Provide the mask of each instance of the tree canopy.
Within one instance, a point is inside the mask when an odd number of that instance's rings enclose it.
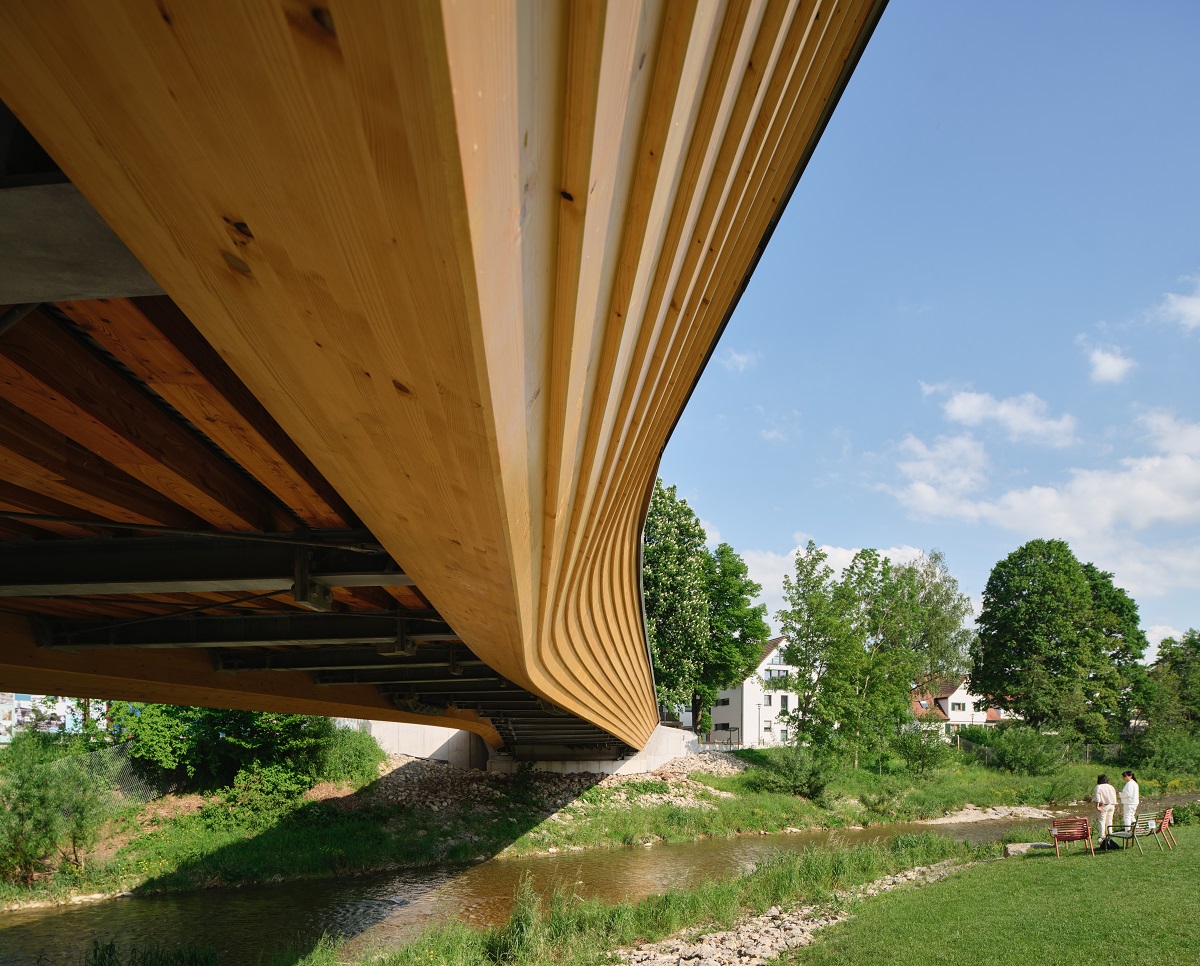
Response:
[[[1139,663],[1147,642],[1139,626],[1137,605],[1125,591],[1112,583],[1112,575],[1077,560],[1065,541],[1039,539],[1026,543],[994,566],[984,592],[977,647],[973,653],[971,676],[973,691],[990,696],[997,706],[1015,711],[1036,728],[1051,726],[1076,730],[1089,740],[1111,740],[1118,726],[1128,722],[1135,681],[1143,673]]]
[[[972,608],[937,552],[912,563],[896,565],[873,549],[860,549],[839,579],[827,563],[827,555],[810,541],[804,551],[796,555],[795,574],[784,578],[784,597],[788,606],[777,614],[786,642],[781,650],[784,662],[797,669],[790,677],[771,680],[770,688],[797,693],[797,706],[790,718],[797,740],[846,747],[855,756],[890,736],[909,719],[911,686],[927,677],[958,673],[963,666],[970,633],[963,625]]]
[[[697,516],[672,486],[666,487],[658,480],[653,491],[645,528],[643,552],[643,587],[651,654],[655,670],[658,700],[669,707],[691,706],[694,726],[700,731],[719,690],[737,685],[754,671],[769,633],[763,605],[752,602],[762,589],[750,577],[745,563],[729,544],[723,543],[710,553],[705,546],[706,534]]]

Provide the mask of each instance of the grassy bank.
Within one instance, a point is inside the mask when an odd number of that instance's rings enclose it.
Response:
[[[862,903],[853,919],[832,928],[819,942],[782,960],[792,966],[832,966],[836,964],[923,964],[963,960],[988,966],[1027,966],[1032,963],[1099,962],[1118,964],[1196,964],[1200,949],[1200,924],[1195,915],[1195,885],[1200,874],[1200,827],[1176,829],[1181,848],[1163,854],[1152,844],[1144,856],[1134,850],[1091,857],[1077,849],[1065,859],[1056,859],[1053,853],[1034,853],[1020,859],[974,867],[924,889],[895,891]]]
[[[403,866],[467,863],[494,856],[616,847],[792,829],[883,823],[939,816],[967,805],[1059,805],[1087,798],[1095,780],[1095,765],[1071,765],[1053,777],[1020,777],[962,761],[919,778],[898,769],[844,769],[834,775],[820,804],[793,795],[755,791],[752,771],[729,777],[696,774],[686,783],[649,776],[594,786],[565,799],[550,780],[528,775],[497,785],[494,799],[444,808],[386,804],[368,788],[337,801],[279,802],[235,809],[217,797],[191,813],[139,823],[127,821],[112,831],[122,836],[120,847],[80,872],[69,867],[30,885],[0,884],[0,903],[60,899],[83,893],[114,893],[128,890],[175,891],[337,875]],[[1141,786],[1148,801],[1157,792],[1196,789],[1197,781],[1187,776],[1147,776]],[[763,767],[755,752],[745,752],[750,768]]]

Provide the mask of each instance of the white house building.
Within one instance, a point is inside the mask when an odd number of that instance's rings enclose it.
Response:
[[[785,638],[778,637],[767,642],[755,674],[749,677],[739,687],[720,691],[716,703],[711,711],[713,727],[708,740],[715,742],[727,742],[736,747],[759,747],[786,744],[789,738],[787,721],[778,719],[796,709],[796,695],[788,692],[766,690],[764,682],[773,678],[786,676],[791,670],[782,660],[780,653]]]
[[[994,727],[1003,721],[1017,719],[1016,715],[990,706],[986,698],[971,693],[968,689],[968,679],[966,675],[945,679],[932,685],[914,689],[912,693],[912,711],[915,716],[928,722],[932,720],[944,729],[946,735],[952,735],[965,725]]]

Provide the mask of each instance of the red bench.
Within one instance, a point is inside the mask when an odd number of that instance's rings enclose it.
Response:
[[[1090,823],[1087,818],[1065,818],[1053,820],[1052,826],[1048,831],[1055,845],[1056,856],[1060,856],[1059,847],[1059,842],[1086,841],[1093,858],[1095,854]]]

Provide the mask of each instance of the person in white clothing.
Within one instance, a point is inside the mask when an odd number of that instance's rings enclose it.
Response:
[[[1097,783],[1092,799],[1095,803],[1098,811],[1097,830],[1097,838],[1098,844],[1102,845],[1108,837],[1112,824],[1112,820],[1117,802],[1117,794],[1115,788],[1109,783],[1105,774],[1100,774],[1097,779]]]
[[[1140,790],[1132,771],[1124,771],[1121,776],[1125,783],[1119,794],[1119,800],[1122,807],[1122,816],[1123,824],[1128,827],[1134,824],[1138,807],[1140,802]]]

